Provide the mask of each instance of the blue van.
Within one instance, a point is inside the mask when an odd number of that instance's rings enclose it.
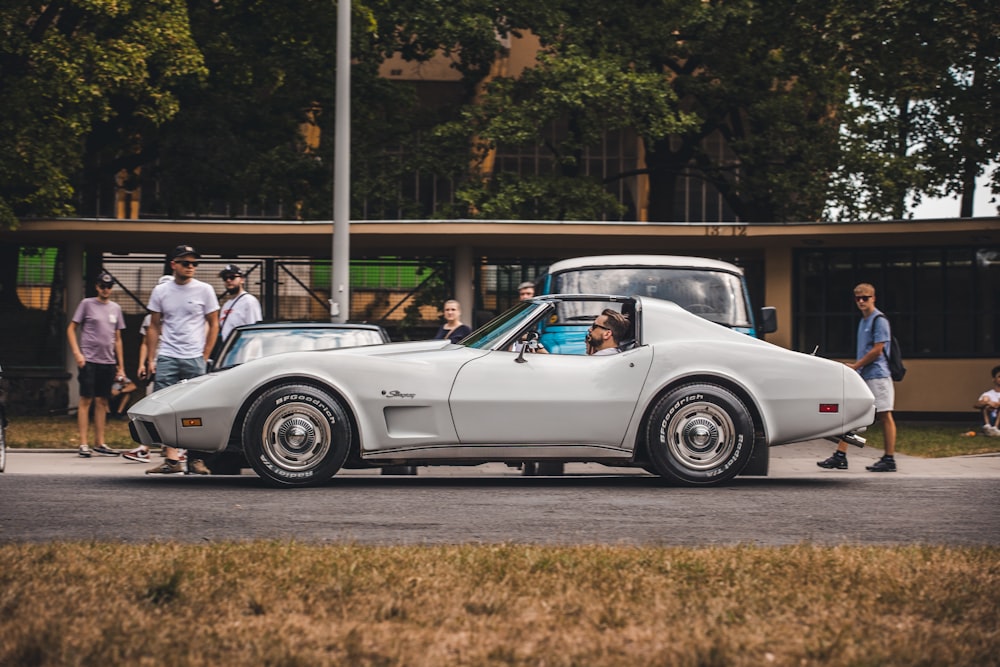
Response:
[[[769,307],[760,309],[759,324],[755,319],[742,269],[727,262],[697,257],[662,255],[609,255],[574,258],[553,263],[539,280],[538,294],[607,294],[627,296],[641,295],[672,301],[689,311],[711,321],[752,336],[776,332],[776,310]],[[566,354],[584,354],[587,329],[599,312],[584,312],[594,304],[580,302],[570,306],[578,308],[581,312],[564,312],[545,325],[540,341],[549,352]]]

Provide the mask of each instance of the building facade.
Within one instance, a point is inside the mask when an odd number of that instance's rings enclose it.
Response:
[[[777,306],[779,327],[767,340],[787,348],[837,359],[852,358],[857,314],[850,290],[859,281],[876,285],[879,306],[888,316],[905,352],[909,375],[897,388],[897,411],[928,416],[973,414],[970,406],[989,382],[989,369],[1000,362],[1000,218],[837,224],[729,224],[454,220],[450,221],[360,221],[351,223],[351,318],[386,324],[396,337],[418,337],[436,323],[438,299],[457,297],[465,306],[466,321],[478,321],[512,304],[519,281],[534,278],[553,260],[589,254],[630,253],[688,254],[728,260],[745,268],[755,306]],[[331,221],[147,220],[104,221],[61,219],[26,221],[18,231],[1,233],[0,248],[7,259],[53,247],[61,259],[33,285],[14,275],[16,298],[1,286],[0,362],[12,378],[27,377],[74,386],[65,353],[65,319],[88,288],[87,282],[101,265],[120,271],[123,288],[115,291],[130,317],[139,317],[148,292],[162,271],[162,253],[181,242],[194,245],[207,257],[198,277],[211,281],[215,276],[214,264],[233,262],[255,270],[251,283],[262,298],[268,319],[324,319],[332,241]],[[419,300],[421,284],[436,286],[424,303]],[[44,391],[35,403],[53,402]]]

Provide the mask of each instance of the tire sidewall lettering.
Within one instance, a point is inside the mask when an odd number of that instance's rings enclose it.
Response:
[[[352,430],[346,408],[334,397],[322,388],[296,384],[271,387],[257,398],[248,410],[243,427],[243,447],[251,466],[260,477],[271,484],[282,487],[298,487],[315,485],[330,480],[343,465],[351,446]],[[286,466],[280,458],[274,458],[262,439],[269,437],[261,429],[272,420],[288,420],[297,417],[324,421],[329,429],[330,444],[328,453],[305,466],[298,465]]]
[[[268,469],[270,473],[289,480],[303,481],[310,480],[316,476],[316,470],[296,471],[289,471],[277,466],[265,456],[261,455],[258,459],[262,465]]]
[[[325,402],[315,397],[302,394],[292,394],[285,396],[277,397],[274,402],[275,408],[281,408],[292,402],[306,403],[320,409],[326,419],[332,424],[336,424],[336,417],[333,412]]]
[[[667,426],[679,410],[694,401],[705,401],[705,396],[701,393],[690,394],[682,398],[675,401],[670,407],[660,422],[660,426],[659,430],[661,443],[665,441]]]
[[[663,404],[654,409],[648,431],[650,453],[661,474],[677,480],[696,485],[710,484],[731,479],[747,460],[752,444],[752,418],[740,399],[725,388],[712,385],[683,388],[679,392],[663,397]],[[709,404],[727,413],[733,422],[732,450],[726,458],[710,469],[696,470],[688,468],[675,458],[671,446],[671,424],[690,406],[698,403]]]

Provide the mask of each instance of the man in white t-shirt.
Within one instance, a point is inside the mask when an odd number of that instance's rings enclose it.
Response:
[[[262,320],[262,310],[258,299],[244,289],[245,276],[238,266],[228,263],[219,274],[225,284],[228,298],[222,306],[219,319],[220,323],[220,338],[224,342],[232,330],[238,326],[255,323]]]
[[[995,366],[991,371],[993,386],[981,394],[974,407],[981,410],[983,419],[982,431],[986,435],[994,437],[1000,437],[1000,366]]]
[[[171,253],[170,257],[174,280],[155,286],[148,305],[151,316],[147,337],[148,349],[157,351],[148,359],[148,372],[155,377],[154,392],[184,380],[203,375],[207,369],[207,362],[218,334],[219,322],[219,304],[214,289],[208,284],[193,278],[201,255],[190,245],[179,245]],[[145,471],[149,474],[168,474],[185,471],[177,448],[165,446],[165,463]],[[188,471],[198,474],[210,474],[203,461],[188,460]]]

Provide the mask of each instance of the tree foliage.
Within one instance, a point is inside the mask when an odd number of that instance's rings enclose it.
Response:
[[[843,218],[905,217],[910,204],[928,196],[960,195],[961,202],[956,214],[966,217],[973,215],[972,202],[977,179],[990,164],[1000,161],[1000,136],[996,121],[1000,113],[1000,8],[997,4],[981,0],[880,0],[876,2],[845,3],[838,19],[849,37],[853,96],[845,106],[844,141],[848,149],[838,172],[838,179],[856,198],[844,197],[838,202]],[[991,176],[993,193],[1000,193],[1000,169],[995,167]]]
[[[626,0],[512,0],[501,7],[484,0],[356,0],[352,7],[352,216],[370,218],[427,216],[427,191],[456,185],[453,206],[436,209],[439,216],[481,215],[498,218],[592,219],[627,215],[607,186],[636,172],[595,175],[585,168],[586,153],[610,133],[621,132],[642,141],[650,220],[675,220],[684,214],[675,198],[681,179],[699,179],[723,199],[728,213],[748,222],[901,216],[923,197],[960,194],[968,216],[977,175],[1000,158],[996,120],[1000,86],[1000,9],[986,0],[834,0],[826,4],[796,0]],[[17,217],[91,211],[123,169],[159,186],[143,191],[143,208],[170,216],[238,213],[245,203],[265,215],[309,218],[330,216],[332,195],[336,6],[331,0],[197,2],[176,0],[63,0],[52,3],[0,1],[0,227],[15,224]],[[441,56],[450,59],[461,80],[450,87],[387,80],[379,68],[393,53],[415,63]],[[492,69],[504,38],[532,31],[543,43],[539,59],[518,78],[498,76]],[[544,167],[537,173],[493,172],[485,166],[491,150],[532,146]],[[303,141],[304,122],[318,130],[318,146]],[[993,188],[1000,193],[1000,173],[993,171]]]
[[[611,63],[644,86],[628,90],[612,87],[587,89],[591,96],[557,98],[581,113],[610,109],[630,112],[631,118],[606,113],[607,127],[623,121],[636,128],[645,146],[646,173],[650,180],[650,220],[676,220],[678,209],[674,200],[678,180],[691,172],[708,183],[743,220],[817,219],[822,210],[829,190],[817,176],[837,166],[837,124],[832,112],[846,94],[846,77],[836,69],[836,47],[824,33],[825,16],[814,4],[783,0],[773,2],[677,0],[652,3],[556,2],[528,4],[520,21],[536,33],[556,60],[572,56],[591,69],[590,77]],[[542,61],[536,76],[559,88],[559,70]],[[520,109],[496,104],[500,116],[518,117]],[[637,90],[655,91],[658,95],[636,95]]]
[[[99,153],[114,155],[126,152],[134,136],[164,123],[177,113],[179,101],[171,89],[182,81],[205,75],[201,54],[190,37],[186,9],[182,0],[69,0],[50,2],[3,1],[0,5],[0,149],[0,228],[14,225],[21,216],[70,214],[82,171],[92,169],[85,156],[96,135],[101,136]]]

